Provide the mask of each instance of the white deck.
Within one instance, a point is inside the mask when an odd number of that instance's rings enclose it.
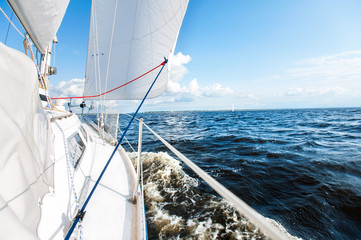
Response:
[[[141,201],[135,205],[128,201],[131,197],[135,179],[135,172],[127,155],[121,147],[119,148],[88,204],[86,208],[86,213],[82,223],[82,227],[83,239],[144,239],[146,235],[144,223],[144,207]],[[55,162],[54,172],[55,176],[54,191],[46,195],[43,200],[41,221],[39,225],[38,234],[40,239],[63,239],[70,225],[70,222],[76,214],[76,206],[69,179],[64,148],[64,139],[62,133],[57,125],[53,122],[52,126],[55,137]],[[74,173],[74,183],[80,207],[81,207],[92,188],[115,147],[110,145],[98,136],[97,132],[91,127],[85,124],[82,124],[87,134],[87,138],[80,134],[85,142],[86,148],[79,166],[77,170],[71,169]],[[79,128],[81,124],[76,115],[68,118],[57,121],[67,138],[73,135]],[[80,233],[77,228],[72,236],[79,240]]]
[[[129,174],[129,168],[125,162],[121,157],[118,152],[114,157],[102,179],[88,205],[86,211],[87,211],[83,223],[84,239],[135,239],[131,236],[136,232],[133,225],[134,217],[134,205],[127,200],[131,198],[132,192],[132,185],[131,178]],[[91,175],[89,190],[93,187],[98,177],[114,149],[114,147],[106,144],[96,144],[94,151],[94,158],[97,159],[94,163],[93,169]],[[95,141],[103,141],[98,139]]]

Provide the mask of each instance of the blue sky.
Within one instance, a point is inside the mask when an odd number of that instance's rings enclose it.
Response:
[[[148,101],[143,108],[144,111],[159,110],[221,110],[230,109],[233,104],[238,109],[303,108],[308,107],[359,107],[361,102],[361,0],[278,0],[274,1],[260,0],[231,0],[227,1],[205,0],[191,0],[178,39],[169,87],[165,94],[160,97]],[[77,94],[81,89],[81,85],[84,78],[89,23],[90,1],[71,1],[66,15],[57,35],[59,40],[55,53],[55,63],[59,74],[51,79],[52,95],[63,94]],[[11,27],[6,44],[22,50],[21,38]],[[110,105],[124,111],[132,111],[136,106],[136,101],[130,103],[111,102]],[[0,40],[4,42],[8,24],[4,17],[0,15]],[[5,1],[0,0],[0,5],[10,16],[10,11]]]

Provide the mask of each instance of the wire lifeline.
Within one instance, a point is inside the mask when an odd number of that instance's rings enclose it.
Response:
[[[4,43],[6,46],[6,44],[8,37],[9,32],[11,23],[9,21],[9,23],[6,35]],[[11,14],[10,20],[11,22],[13,15],[13,11]]]
[[[70,180],[73,196],[75,200],[77,210],[81,209],[80,208],[80,207],[77,195],[75,188],[74,181],[74,176],[71,170],[71,165],[69,157],[69,150],[68,145],[63,128],[60,125],[56,119],[54,122],[61,132],[62,133],[65,151],[65,154],[67,166],[68,176]],[[82,234],[83,236],[82,229],[82,224],[79,225],[80,231],[80,235],[79,233],[80,240],[82,240]]]
[[[127,85],[139,79],[153,71],[163,65],[162,70],[165,64],[166,64],[168,60],[166,58],[166,60],[157,66],[145,73],[128,82],[124,83],[124,84],[112,89],[108,91],[97,95],[87,96],[69,97],[63,97],[51,98],[52,100],[61,99],[71,99],[88,98],[94,98],[99,97],[103,95],[107,94],[118,89]],[[157,76],[158,78],[158,75]]]
[[[115,153],[119,147],[123,140],[132,123],[144,102],[151,90],[167,62],[168,62],[168,59],[164,58],[165,60],[161,65],[163,66],[162,67],[148,90],[141,102],[125,130],[122,135],[110,157],[103,169],[95,184],[83,205],[81,209],[77,214],[65,238],[63,239],[68,240],[69,240],[79,220],[82,220],[86,212],[84,211],[95,190],[97,187],[106,170],[110,163]]]
[[[19,30],[9,18],[0,6],[0,11],[2,12],[5,17],[11,24],[20,35],[24,38],[25,38],[24,34],[22,34]]]

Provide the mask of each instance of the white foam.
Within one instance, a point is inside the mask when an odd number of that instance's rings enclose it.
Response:
[[[153,153],[142,153],[142,159],[144,166],[144,186],[145,198],[148,209],[147,214],[147,219],[151,222],[158,233],[159,239],[177,239],[181,238],[190,239],[216,239],[220,238],[243,239],[268,239],[258,229],[245,218],[239,214],[237,210],[225,200],[210,194],[199,191],[198,186],[199,182],[185,173],[182,168],[181,162],[174,159],[166,153]],[[267,219],[273,224],[286,234],[293,240],[301,240],[289,234],[285,228],[280,224],[272,219]],[[137,153],[128,153],[134,163],[137,157]],[[188,210],[193,214],[179,212],[179,209]],[[173,211],[172,207],[177,209],[179,205],[178,211]]]

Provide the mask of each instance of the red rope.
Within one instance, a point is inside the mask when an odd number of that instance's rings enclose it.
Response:
[[[122,85],[112,89],[108,91],[97,95],[87,96],[69,97],[63,97],[51,98],[52,100],[61,99],[71,99],[88,98],[92,98],[99,97],[103,95],[107,94],[118,89],[127,85],[139,79],[153,71],[161,66],[165,64],[165,62],[162,62],[162,63],[145,73],[130,81]]]

